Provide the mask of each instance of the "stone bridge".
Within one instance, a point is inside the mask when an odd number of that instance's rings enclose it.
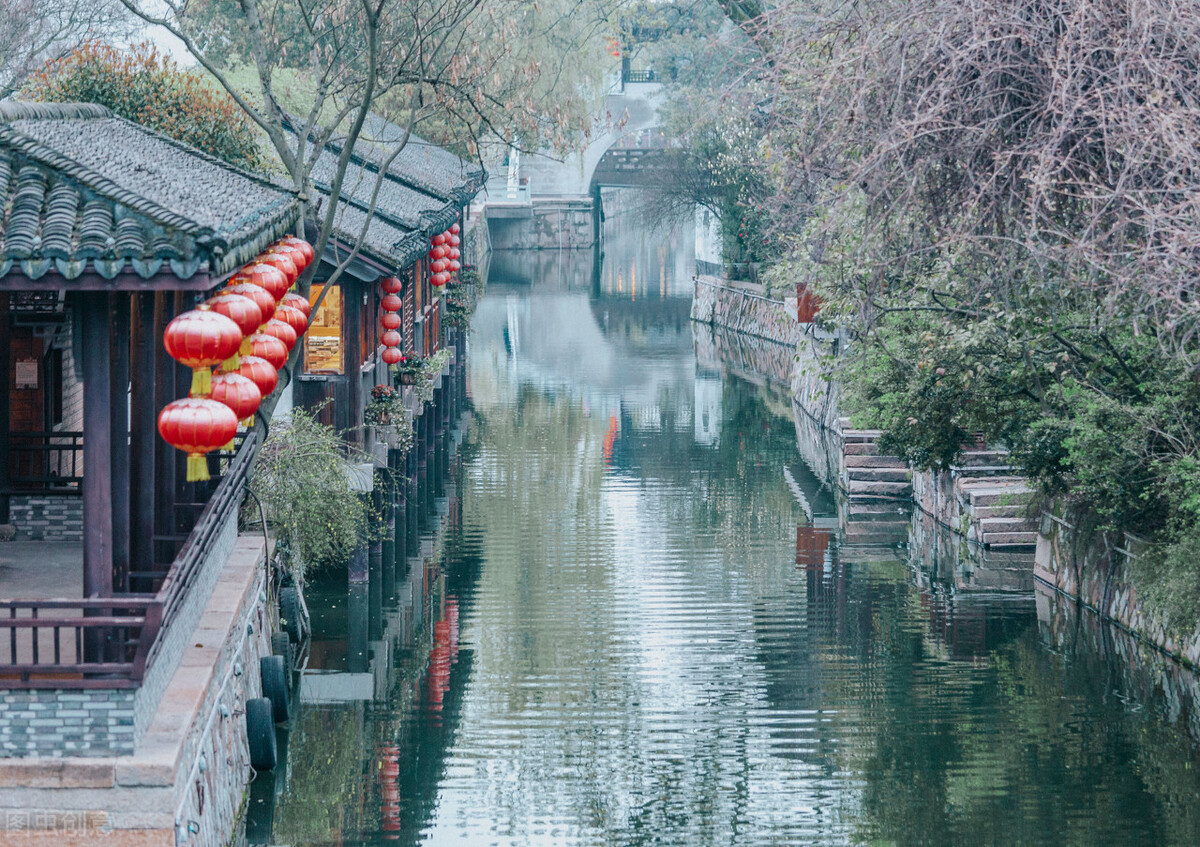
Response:
[[[504,162],[492,166],[485,205],[495,249],[542,249],[587,248],[595,246],[599,235],[599,189],[603,187],[643,187],[652,169],[663,165],[672,152],[658,127],[658,109],[663,100],[661,83],[628,81],[615,84],[606,98],[604,114],[597,123],[597,130],[585,146],[563,158],[548,153],[522,154],[510,149]]]

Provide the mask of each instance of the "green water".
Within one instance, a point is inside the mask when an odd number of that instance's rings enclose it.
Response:
[[[804,845],[835,844],[1190,845],[1200,843],[1200,763],[1193,737],[1195,681],[1122,637],[1031,594],[960,594],[913,570],[905,544],[838,545],[834,500],[799,460],[790,406],[770,383],[700,364],[688,314],[689,273],[674,254],[684,235],[656,235],[610,221],[609,255],[598,277],[583,263],[515,284],[495,274],[474,321],[468,370],[473,411],[425,530],[425,551],[383,605],[380,638],[370,643],[376,693],[355,700],[349,683],[317,702],[304,698],[290,734],[286,774],[277,775],[273,844],[575,845]],[[315,667],[347,674],[346,620],[358,611],[344,584],[329,578],[309,602],[320,606]],[[635,268],[642,284],[631,292],[629,273],[611,268]],[[811,528],[800,497],[816,515]]]

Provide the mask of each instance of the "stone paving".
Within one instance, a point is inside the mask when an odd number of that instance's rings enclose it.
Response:
[[[73,598],[82,597],[82,544],[57,541],[0,541],[0,599],[18,599]]]

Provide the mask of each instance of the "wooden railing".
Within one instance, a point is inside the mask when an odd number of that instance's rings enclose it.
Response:
[[[143,677],[152,646],[159,631],[163,607],[157,596],[123,595],[115,598],[86,599],[0,600],[0,689],[61,688],[126,688],[136,686]]]
[[[0,600],[0,689],[60,688],[64,689],[137,687],[164,642],[159,636],[176,623],[191,589],[199,580],[216,541],[237,514],[263,428],[251,429],[233,455],[220,458],[222,476],[155,594],[121,594],[109,598]]]
[[[11,491],[38,492],[79,493],[82,477],[82,466],[83,433],[72,431],[53,432],[9,432],[10,481]]]

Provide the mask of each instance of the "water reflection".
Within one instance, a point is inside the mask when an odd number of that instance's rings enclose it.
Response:
[[[778,382],[752,372],[770,353],[737,349],[736,369],[716,354],[700,362],[682,297],[647,297],[641,313],[628,293],[539,285],[495,281],[475,320],[469,370],[476,419],[463,444],[453,497],[461,497],[461,528],[426,546],[419,607],[408,601],[425,633],[389,662],[387,696],[350,707],[307,708],[293,731],[291,781],[281,800],[280,844],[389,843],[449,845],[1190,844],[1200,842],[1200,760],[1185,728],[1195,721],[1195,679],[1186,673],[1130,672],[1149,663],[1147,654],[1084,636],[1062,607],[1025,594],[970,593],[904,548],[913,531],[907,514],[849,511],[799,456],[790,401]],[[620,222],[610,218],[609,259],[621,248]]]

